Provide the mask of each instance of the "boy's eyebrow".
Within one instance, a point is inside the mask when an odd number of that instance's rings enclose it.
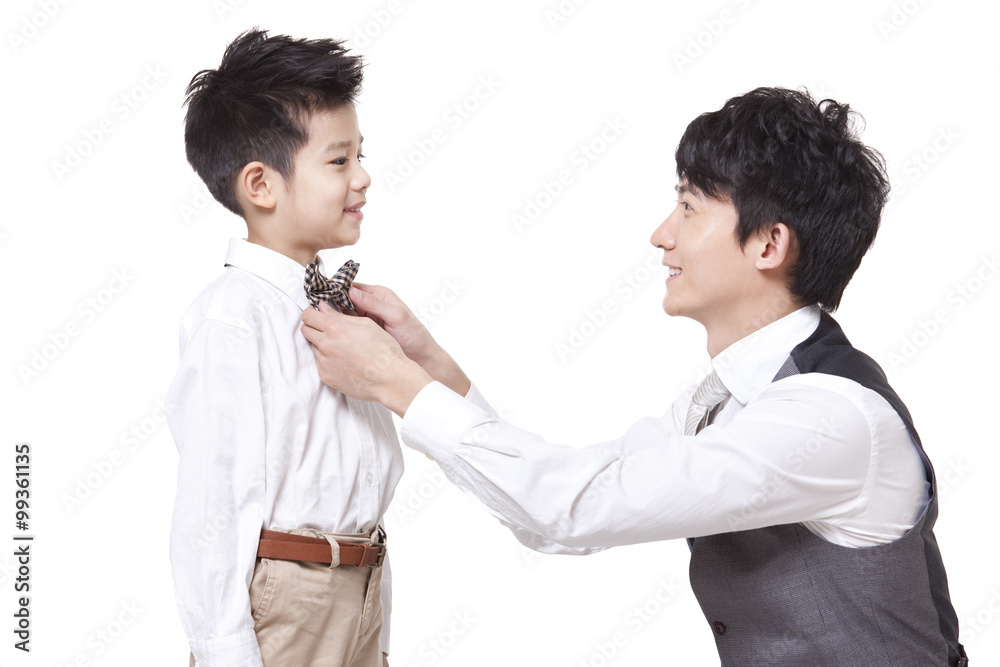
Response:
[[[324,149],[323,153],[328,153],[337,152],[348,147],[353,143],[349,140],[333,141]],[[364,136],[359,136],[359,140],[358,144],[361,145],[364,140]]]

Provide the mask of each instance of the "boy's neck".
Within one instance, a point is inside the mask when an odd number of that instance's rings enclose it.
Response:
[[[295,261],[299,264],[304,267],[315,261],[318,253],[322,248],[308,246],[304,247],[295,245],[281,239],[270,238],[255,232],[253,228],[248,228],[248,233],[247,238],[248,242],[267,248],[283,255]]]

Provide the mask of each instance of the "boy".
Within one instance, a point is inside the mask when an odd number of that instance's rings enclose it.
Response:
[[[690,579],[725,667],[753,665],[863,666],[872,664],[965,666],[967,662],[933,529],[938,509],[934,474],[908,412],[873,360],[854,349],[830,315],[875,236],[889,187],[881,157],[854,137],[849,106],[784,89],[762,88],[729,100],[720,110],[700,116],[689,125],[677,148],[678,200],[675,209],[651,235],[668,272],[664,311],[693,318],[705,327],[714,372],[682,395],[662,418],[642,419],[618,440],[582,448],[556,446],[499,420],[461,371],[391,291],[364,287],[350,290],[360,313],[375,317],[405,350],[371,321],[316,311],[303,314],[303,332],[313,342],[324,381],[384,404],[403,416],[404,442],[436,459],[452,481],[479,498],[529,546],[548,551],[587,551],[623,544],[686,537],[692,549]],[[362,375],[364,358],[392,359],[378,375]]]
[[[357,243],[369,177],[360,164],[362,139],[353,103],[362,83],[362,62],[332,39],[298,40],[252,29],[229,44],[218,69],[198,72],[188,87],[185,141],[188,160],[219,202],[247,221],[247,239],[231,239],[223,273],[194,302],[182,318],[180,366],[169,393],[169,424],[179,451],[178,483],[171,538],[171,559],[181,620],[190,642],[192,666],[239,667],[321,664],[366,667],[382,666],[387,652],[390,584],[380,523],[402,471],[402,457],[388,410],[341,395],[321,384],[309,345],[298,331],[301,312],[327,297],[347,309],[354,307],[342,294],[358,267],[349,262],[327,282],[317,252]]]

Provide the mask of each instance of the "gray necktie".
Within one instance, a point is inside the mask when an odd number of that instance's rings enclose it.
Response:
[[[685,423],[685,435],[694,435],[707,425],[706,419],[714,408],[723,404],[731,395],[715,371],[714,371],[705,378],[692,395],[691,403],[688,410]]]

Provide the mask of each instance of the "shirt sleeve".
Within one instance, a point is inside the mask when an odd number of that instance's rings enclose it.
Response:
[[[868,476],[871,454],[871,431],[863,411],[848,397],[826,389],[786,381],[769,385],[725,426],[711,425],[696,436],[682,435],[682,411],[676,404],[661,418],[642,418],[617,440],[581,447],[554,444],[500,420],[436,382],[425,387],[411,403],[402,422],[403,442],[433,457],[456,485],[479,499],[500,520],[547,541],[576,548],[601,547],[721,533],[819,519],[848,511],[858,503]]]
[[[525,546],[533,550],[543,553],[569,555],[587,555],[604,550],[604,547],[572,547],[549,540],[536,533],[504,520],[503,516],[497,516],[501,523],[511,531],[515,538]],[[473,383],[465,397],[466,401],[481,409],[492,419],[499,421],[501,417],[480,391],[477,386]]]
[[[265,460],[262,382],[257,340],[247,328],[207,319],[198,324],[182,349],[179,369],[168,394],[168,422],[179,452],[178,482],[170,542],[170,554],[180,619],[199,667],[261,667],[262,661],[251,618],[249,590],[264,513],[264,482]]]

